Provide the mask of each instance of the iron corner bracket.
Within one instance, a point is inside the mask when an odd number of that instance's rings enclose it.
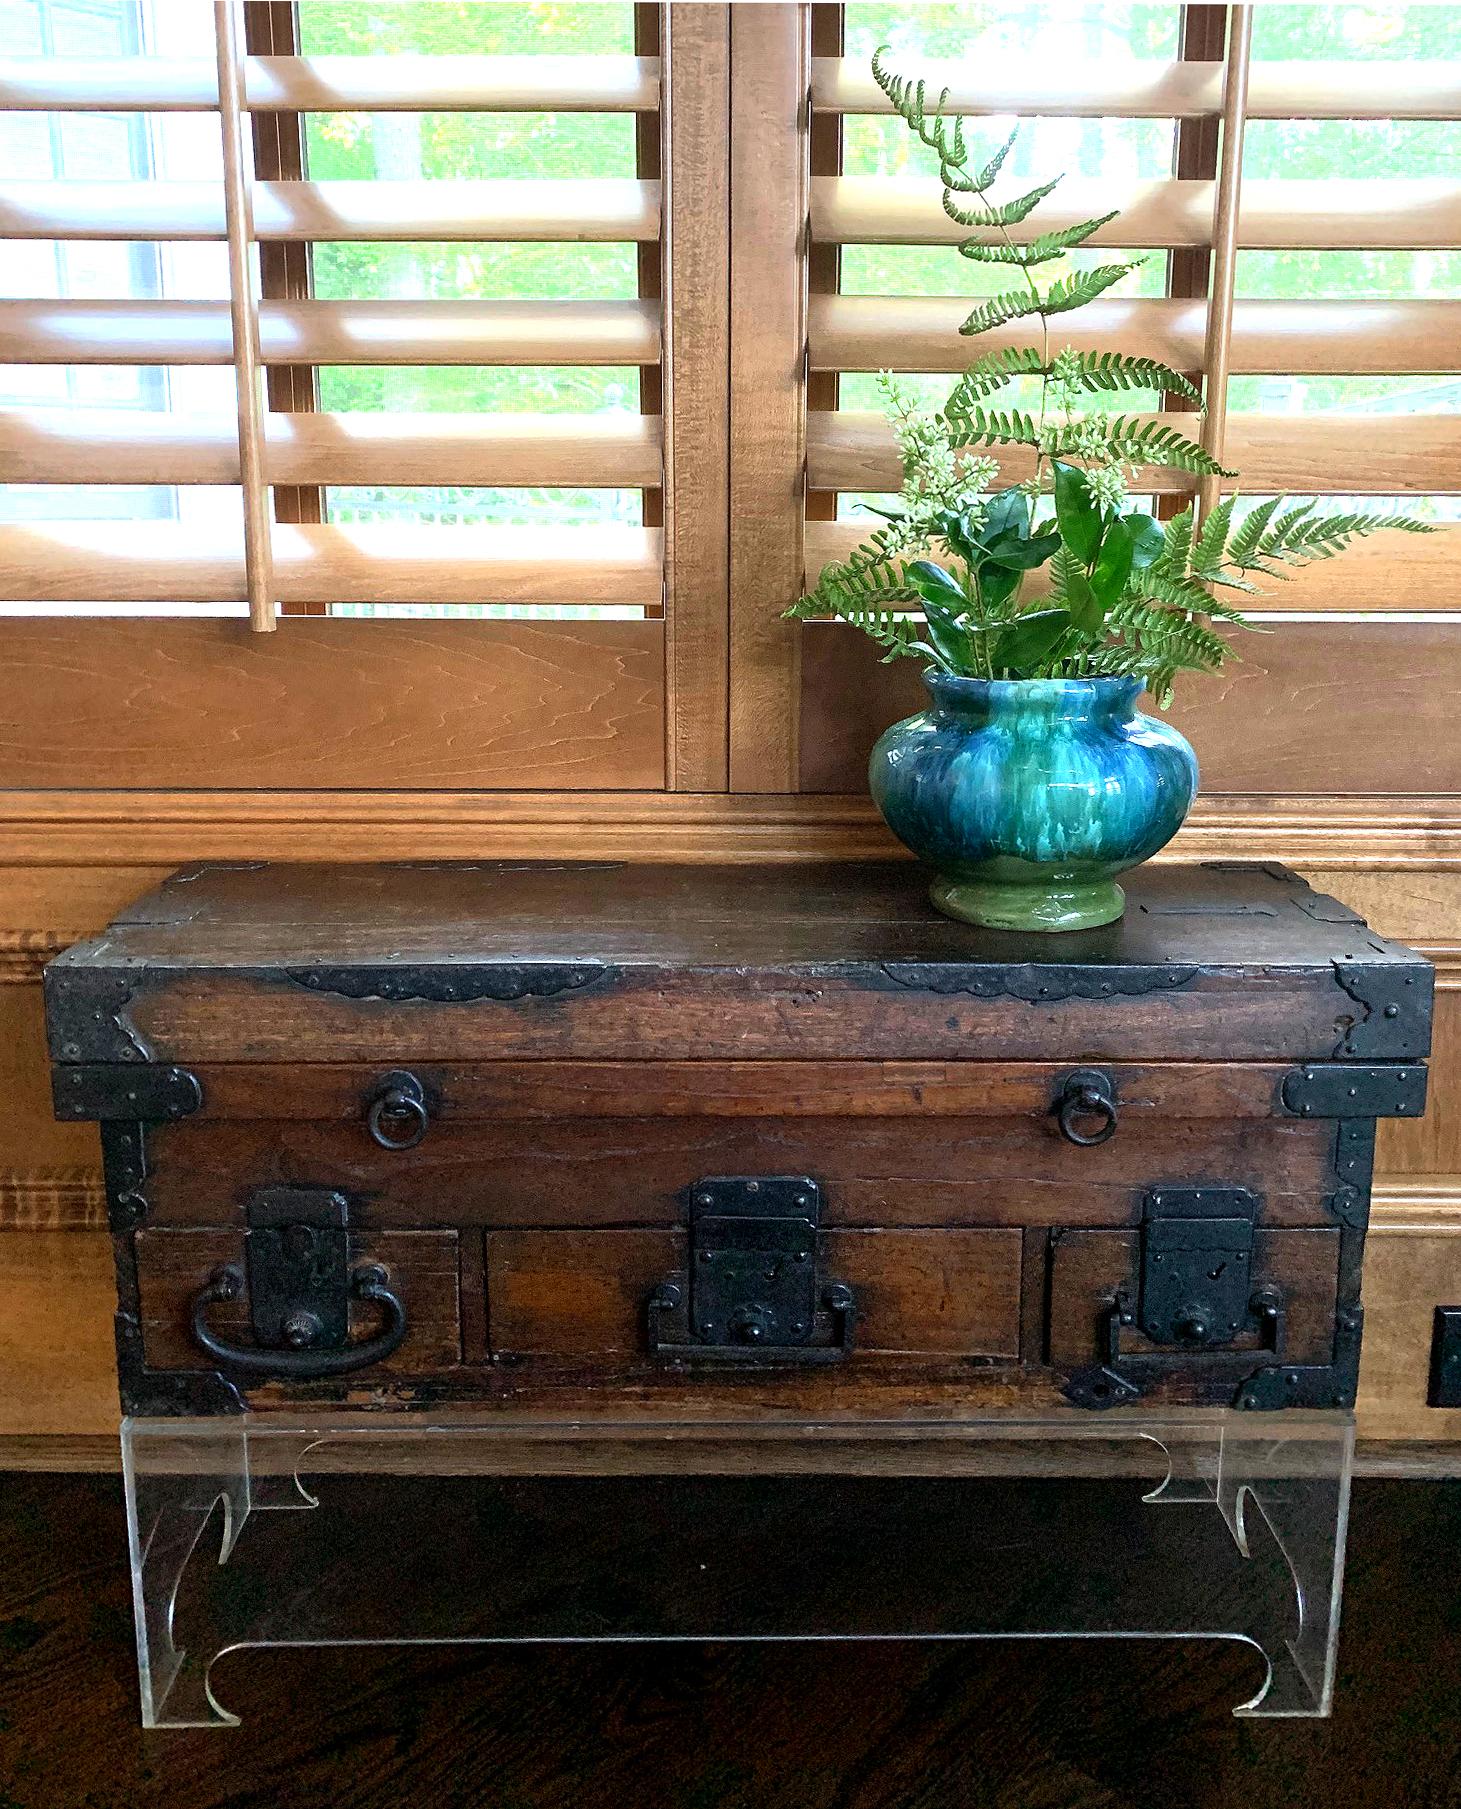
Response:
[[[54,1106],[57,1119],[101,1121],[122,1120],[158,1123],[180,1120],[198,1110],[203,1105],[203,1089],[198,1077],[187,1068],[149,1064],[138,1068],[105,1062],[54,1066],[52,1073]]]
[[[122,1411],[126,1416],[146,1418],[194,1417],[212,1418],[243,1414],[247,1408],[239,1387],[215,1370],[149,1370],[146,1366],[140,1325],[135,1314],[119,1310],[115,1322],[118,1374]]]
[[[1429,1053],[1435,970],[1417,957],[1397,958],[1385,960],[1334,960],[1334,978],[1347,1002],[1335,1016],[1337,1039],[1332,1051],[1334,1058],[1420,1060]]]

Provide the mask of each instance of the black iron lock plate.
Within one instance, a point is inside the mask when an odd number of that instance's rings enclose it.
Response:
[[[1461,1306],[1438,1306],[1435,1310],[1428,1396],[1428,1405],[1443,1408],[1461,1408]]]
[[[648,1306],[648,1342],[655,1353],[701,1360],[811,1362],[835,1359],[851,1347],[854,1314],[850,1288],[821,1278],[816,1257],[821,1190],[808,1176],[705,1177],[687,1190],[688,1270],[670,1277],[652,1294]]]
[[[278,1349],[337,1350],[347,1344],[351,1283],[348,1242],[348,1207],[345,1195],[327,1188],[285,1185],[261,1189],[252,1195],[246,1208],[245,1263],[252,1332],[257,1345]]]
[[[1141,1331],[1156,1343],[1200,1348],[1230,1344],[1250,1322],[1254,1222],[1259,1202],[1244,1188],[1163,1188],[1148,1195],[1143,1229],[1138,1321]]]

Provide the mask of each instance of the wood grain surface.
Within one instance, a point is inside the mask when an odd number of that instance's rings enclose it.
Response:
[[[156,1128],[149,1139],[149,1222],[159,1225],[242,1224],[242,1202],[251,1188],[275,1182],[307,1184],[325,1179],[359,1197],[363,1224],[376,1225],[606,1226],[675,1225],[684,1217],[683,1190],[703,1176],[764,1173],[809,1174],[824,1187],[823,1223],[852,1225],[1129,1224],[1139,1219],[1143,1194],[1155,1182],[1195,1185],[1214,1178],[1263,1192],[1274,1223],[1326,1223],[1322,1200],[1332,1155],[1333,1121],[1153,1118],[1121,1128],[1109,1142],[1086,1150],[1065,1142],[1046,1113],[1042,1118],[635,1118],[442,1124],[411,1152],[382,1151],[360,1126],[289,1121],[184,1122]]]
[[[298,620],[277,636],[254,636],[239,622],[34,619],[7,623],[0,664],[8,705],[0,735],[0,786],[114,785],[121,776],[133,787],[364,786],[658,787],[663,779],[662,624],[649,622],[553,622]]]
[[[1183,677],[1170,717],[1197,748],[1207,795],[1269,786],[1290,792],[1394,793],[1418,786],[1440,792],[1461,792],[1461,748],[1447,699],[1461,680],[1461,627],[1447,622],[1348,620],[1340,627],[1317,622],[1283,623],[1270,636],[1244,638],[1238,661],[1213,678]],[[881,730],[927,702],[916,660],[881,666],[876,648],[851,629],[816,623],[804,627],[801,784],[807,791],[846,792],[864,783],[867,757]]]

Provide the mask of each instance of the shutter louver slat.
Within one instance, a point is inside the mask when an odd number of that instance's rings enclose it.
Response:
[[[612,243],[655,240],[659,233],[659,184],[629,179],[601,178],[581,180],[259,182],[253,188],[254,233],[263,241],[516,242]],[[205,241],[225,238],[223,199],[214,183],[13,182],[0,184],[0,236],[21,239],[71,239]]]
[[[608,55],[510,57],[396,54],[391,56],[326,57],[252,56],[244,60],[245,104],[252,111],[455,111],[652,112],[657,108],[660,71],[658,58]],[[212,111],[217,105],[216,71],[202,59],[144,57],[103,59],[0,58],[0,111]]]
[[[281,602],[469,604],[601,603],[650,607],[660,602],[660,536],[656,530],[608,527],[411,526],[391,523],[353,526],[275,524],[272,535],[274,592]],[[239,536],[223,537],[215,529],[154,522],[80,522],[44,527],[0,526],[0,601],[234,603],[248,600],[243,549]]]
[[[1461,371],[1461,300],[1327,301],[1301,302],[1239,299],[1235,302],[1231,370],[1236,374],[1422,374]],[[813,296],[810,305],[810,361],[814,370],[933,372],[961,371],[972,359],[971,343],[957,331],[971,307],[967,297]],[[1105,350],[1154,357],[1178,369],[1201,368],[1206,311],[1203,303],[1174,299],[1101,300],[1061,321],[1061,341],[1081,350]],[[981,352],[1028,342],[1018,323],[980,336]]]
[[[261,352],[266,363],[393,365],[582,365],[633,366],[656,363],[660,354],[659,305],[651,301],[411,301],[314,299],[295,302],[262,301],[259,305]],[[231,362],[228,304],[166,300],[101,302],[69,300],[0,299],[0,361],[22,364],[225,364]]]
[[[1247,180],[1238,219],[1237,245],[1243,249],[1448,249],[1461,242],[1461,181],[1447,178],[1379,178],[1361,181]],[[1089,246],[1134,249],[1204,246],[1210,243],[1214,204],[1213,183],[1178,179],[1128,184],[1070,179],[1026,221],[1007,229],[1017,243],[1120,208],[1120,217],[1088,239]],[[944,214],[939,183],[903,177],[820,177],[812,181],[813,236],[825,244],[956,245],[962,241],[997,238],[995,231],[962,227]]]
[[[1047,60],[995,54],[975,62],[919,62],[930,95],[949,89],[951,110],[971,115],[1035,114],[1052,117],[1182,119],[1219,115],[1222,105],[1224,64],[1217,61],[1168,62],[1141,60],[1082,63],[1075,74]],[[1461,63],[1438,59],[1425,62],[1344,61],[1264,62],[1253,66],[1246,111],[1248,119],[1451,120],[1461,115]],[[888,114],[892,110],[870,75],[865,59],[813,58],[812,97],[815,109],[844,114]]]
[[[1351,416],[1293,417],[1233,414],[1227,418],[1226,458],[1242,472],[1242,487],[1256,495],[1285,490],[1308,494],[1332,482],[1335,470],[1347,470],[1354,494],[1461,493],[1461,416],[1439,414],[1409,418]],[[811,487],[849,492],[886,493],[898,489],[901,473],[892,429],[881,414],[847,411],[813,413],[809,424],[808,480]],[[1197,486],[1195,477],[1168,469],[1145,473],[1143,482],[1159,494],[1188,494]],[[994,449],[1001,466],[1000,483],[1025,481],[1033,472],[1031,457],[1021,449]]]
[[[655,487],[662,481],[660,420],[653,416],[610,416],[359,413],[267,413],[263,419],[265,480],[276,485],[423,485]],[[0,410],[0,482],[90,484],[237,484],[240,476],[236,428],[222,419],[136,410]]]

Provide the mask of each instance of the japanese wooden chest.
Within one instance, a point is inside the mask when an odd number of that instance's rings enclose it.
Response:
[[[933,915],[916,869],[902,864],[732,867],[509,863],[204,867],[182,872],[47,970],[47,1003],[58,1114],[100,1122],[119,1281],[118,1354],[124,1408],[140,1415],[334,1407],[513,1409],[562,1416],[879,1416],[1155,1402],[1303,1409],[1352,1403],[1361,1335],[1361,1270],[1377,1116],[1422,1112],[1431,997],[1429,966],[1278,866],[1155,867],[1133,876],[1121,924],[1049,939],[979,931]]]

